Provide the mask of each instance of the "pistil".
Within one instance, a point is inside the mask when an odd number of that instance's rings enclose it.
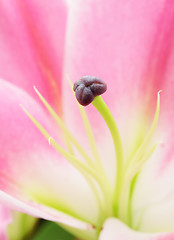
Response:
[[[123,179],[122,180],[123,174],[123,152],[122,143],[119,131],[114,118],[112,115],[112,114],[107,106],[101,96],[97,96],[92,103],[92,105],[96,108],[103,118],[107,125],[110,131],[113,141],[115,150],[116,160],[116,175],[114,191],[113,198],[113,203],[114,215],[117,216],[118,214],[118,210],[119,198],[121,191],[121,187]]]

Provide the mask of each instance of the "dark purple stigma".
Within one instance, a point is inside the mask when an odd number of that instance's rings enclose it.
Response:
[[[88,76],[84,76],[74,83],[73,90],[75,91],[75,95],[77,100],[81,105],[85,106],[91,103],[94,99],[94,97],[98,96],[102,94],[107,90],[107,86],[105,82],[99,78],[98,77]]]

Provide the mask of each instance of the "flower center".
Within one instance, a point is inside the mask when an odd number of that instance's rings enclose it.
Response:
[[[153,121],[150,129],[141,145],[140,145],[131,159],[125,163],[124,158],[124,154],[120,134],[116,123],[109,109],[100,95],[106,91],[107,87],[105,83],[100,79],[96,77],[85,76],[75,83],[73,88],[77,99],[80,104],[79,108],[86,131],[91,149],[93,154],[93,160],[88,154],[74,136],[69,131],[64,123],[44,98],[34,86],[34,88],[37,94],[50,113],[54,118],[64,134],[67,146],[67,150],[63,149],[50,135],[32,115],[22,106],[23,109],[28,116],[45,137],[51,145],[81,173],[89,184],[96,198],[98,204],[99,212],[98,222],[96,228],[100,229],[105,219],[112,216],[117,217],[129,225],[131,225],[131,201],[133,192],[138,174],[146,161],[151,156],[157,145],[156,143],[149,148],[149,143],[155,130],[159,116],[160,106],[160,90],[157,95],[157,105]],[[101,115],[108,127],[112,137],[115,150],[116,174],[114,188],[112,188],[102,164],[99,155],[92,129],[86,113],[84,109],[81,105],[85,106],[91,103]],[[71,147],[73,145],[80,154],[84,161],[82,161],[76,157]]]

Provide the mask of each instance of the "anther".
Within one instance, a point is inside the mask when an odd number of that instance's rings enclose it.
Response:
[[[49,145],[51,145],[51,141],[54,139],[50,136],[48,139]]]
[[[81,105],[85,106],[91,103],[94,99],[94,97],[98,96],[102,94],[107,90],[107,86],[105,82],[100,79],[101,78],[90,76],[84,76],[74,83],[73,90],[75,91],[75,95],[77,100]]]

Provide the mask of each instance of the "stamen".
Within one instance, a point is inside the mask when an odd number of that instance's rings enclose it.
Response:
[[[160,109],[160,94],[162,91],[161,89],[159,92],[158,90],[157,97],[157,104],[155,113],[153,121],[150,129],[149,132],[145,138],[143,142],[138,149],[135,154],[132,160],[131,159],[131,164],[135,163],[141,159],[142,155],[143,155],[145,150],[147,147],[150,140],[153,135],[156,128],[159,117]],[[129,165],[130,161],[128,164]]]
[[[34,85],[34,89],[37,94],[42,102],[53,117],[56,121],[59,126],[67,137],[67,139],[69,139],[73,144],[76,148],[86,161],[87,162],[88,162],[90,166],[94,166],[94,165],[90,158],[78,142],[74,137],[69,131],[62,120],[60,118],[53,109],[48,103],[38,90],[37,90],[35,86]]]
[[[64,150],[50,135],[42,126],[25,108],[21,105],[20,105],[23,110],[35,125],[49,142],[50,146],[51,145],[64,157],[74,166],[83,174],[84,171],[98,181],[98,177],[93,169],[89,167],[80,161],[75,157]]]
[[[110,216],[111,216],[110,202],[109,200],[108,187],[104,181],[103,182],[102,176],[99,175],[95,170],[95,168],[91,168],[91,167],[78,160],[77,158],[64,150],[50,135],[36,119],[21,105],[20,106],[27,115],[35,125],[48,141],[50,145],[54,147],[58,152],[76,168],[86,179],[87,181],[90,185],[96,197],[97,201],[99,201],[100,197],[100,195],[91,178],[91,177],[95,180],[98,185],[99,183],[100,188],[103,193],[103,198],[104,196],[106,206],[102,212],[102,218],[106,214]],[[100,199],[99,207],[103,207],[101,205],[101,201]]]
[[[89,141],[92,151],[94,158],[96,162],[96,165],[100,165],[100,161],[99,154],[97,149],[96,144],[94,137],[89,121],[86,113],[84,109],[81,105],[78,105],[82,118],[86,131]]]
[[[48,141],[50,146],[51,144],[51,140],[54,138],[50,137],[49,137]]]
[[[132,182],[135,177],[141,169],[146,161],[148,160],[153,153],[159,143],[154,144],[150,149],[151,150],[147,150],[149,145],[149,143],[153,135],[156,128],[159,117],[160,107],[160,97],[161,89],[157,94],[157,104],[156,109],[151,127],[148,133],[143,142],[138,149],[134,156],[131,160],[126,167],[125,172],[124,181],[121,192],[119,203],[119,217],[120,219],[128,224],[130,224],[131,220],[131,201],[130,190]]]
[[[142,161],[137,162],[134,164],[130,164],[129,171],[126,173],[125,178],[126,180],[127,178],[127,182],[131,181],[133,178],[142,168],[147,159],[149,159],[155,150],[156,148],[161,142],[157,143],[155,143],[148,152],[144,154],[141,160]]]
[[[131,203],[130,194],[130,188],[133,178],[139,173],[147,159],[149,159],[151,155],[152,155],[159,143],[157,143],[152,146],[152,147],[143,157],[141,161],[142,162],[138,162],[135,164],[130,166],[124,177],[124,181],[120,197],[119,206],[119,210],[118,215],[121,220],[128,224],[129,222],[129,225],[131,221],[130,210],[131,206],[130,201]]]
[[[111,192],[111,185],[109,181],[103,168],[97,148],[95,140],[90,123],[84,108],[80,105],[78,105],[79,107],[80,112],[84,123],[89,141],[92,151],[96,165],[97,170],[98,174],[99,172],[101,176],[102,174],[102,178],[105,179],[105,183],[106,182],[108,186],[108,190],[109,188]]]
[[[70,154],[74,155],[74,150],[69,138],[68,139],[67,135],[64,134],[63,138],[64,136],[64,141]]]

